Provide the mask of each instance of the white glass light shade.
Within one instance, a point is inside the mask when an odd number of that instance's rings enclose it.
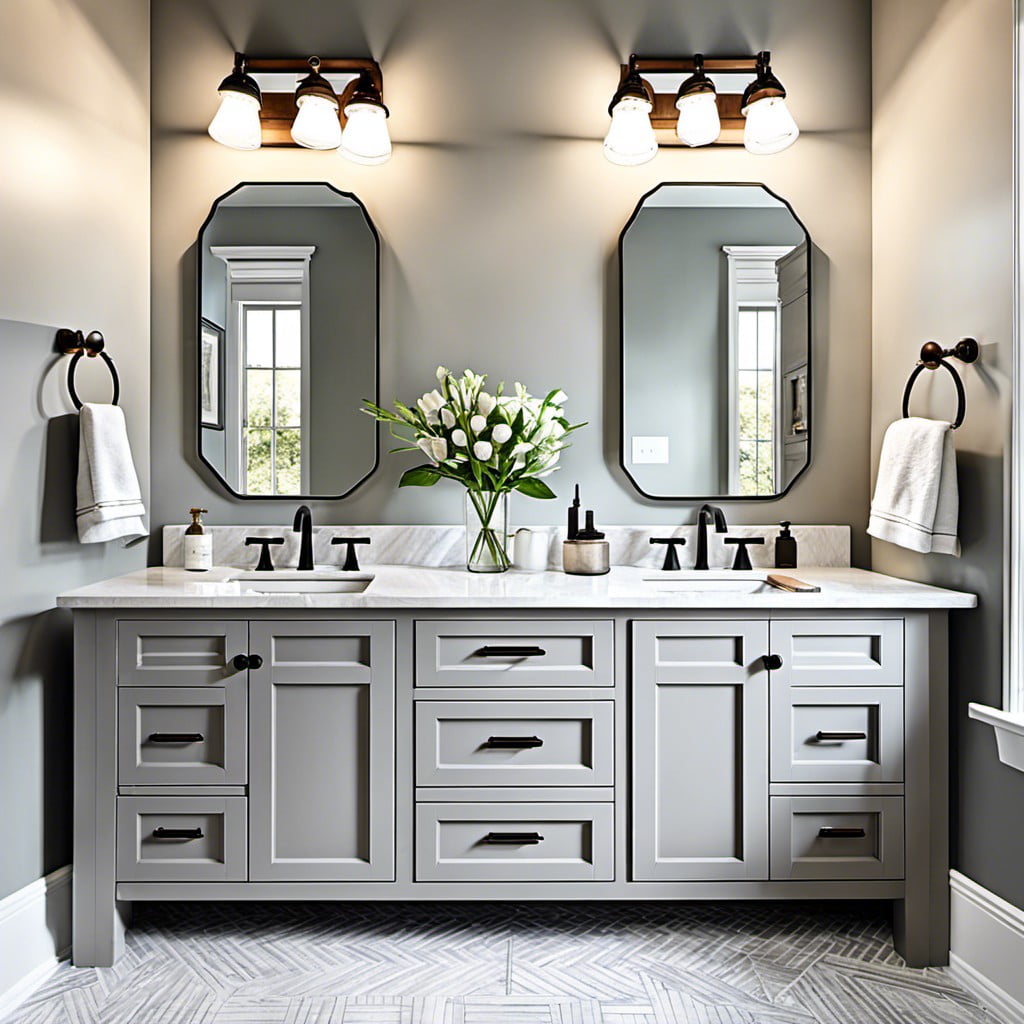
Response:
[[[297,98],[298,113],[291,127],[291,138],[300,146],[317,150],[326,150],[337,149],[341,143],[341,128],[337,105],[325,97],[314,95],[307,95]]]
[[[342,155],[354,162],[367,165],[381,164],[389,160],[392,154],[392,147],[385,110],[377,104],[357,102],[346,105],[345,112],[347,120],[341,136],[340,148]]]
[[[220,107],[209,125],[208,133],[216,141],[228,147],[240,150],[255,150],[261,147],[261,129],[259,116],[260,104],[254,97],[237,91],[227,90],[221,92]]]
[[[753,103],[744,109],[746,120],[744,131],[744,145],[748,152],[760,155],[769,155],[783,151],[795,142],[799,134],[799,129],[789,110],[783,97],[769,96]]]
[[[679,114],[677,125],[677,135],[682,142],[691,147],[709,145],[717,140],[721,131],[720,119],[715,94],[711,92],[702,92],[680,97],[676,104]]]
[[[650,119],[651,106],[650,101],[627,95],[619,101],[612,110],[610,127],[604,141],[604,154],[609,161],[617,165],[630,166],[643,164],[654,158],[658,149],[656,138]]]

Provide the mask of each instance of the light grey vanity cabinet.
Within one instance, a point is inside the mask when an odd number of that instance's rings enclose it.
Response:
[[[761,658],[769,653],[767,621],[672,621],[640,621],[633,626],[633,877],[638,880],[761,879],[768,878],[768,673]]]
[[[249,650],[263,662],[249,672],[251,747],[261,753],[253,761],[249,795],[250,841],[249,873],[252,880],[317,881],[391,880],[394,876],[394,624],[390,622],[297,621],[249,623]]]

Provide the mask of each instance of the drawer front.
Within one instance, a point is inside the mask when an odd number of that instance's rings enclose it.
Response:
[[[602,804],[495,804],[419,803],[416,809],[416,877],[418,881],[611,881],[614,875],[613,804]]]
[[[122,687],[118,693],[118,784],[183,785],[209,784],[238,785],[246,783],[246,697],[243,679],[235,679],[225,687]]]
[[[792,620],[774,621],[771,625],[771,651],[782,657],[782,668],[773,671],[772,682],[792,686],[829,686],[840,685],[863,686],[901,686],[904,680],[903,622],[899,619],[873,620]]]
[[[439,702],[423,700],[416,703],[416,781],[418,786],[612,786],[614,778],[613,702],[512,701],[508,702]]]
[[[786,687],[773,685],[771,700],[771,782],[901,782],[903,778],[903,690],[893,687]]]
[[[117,659],[117,682],[123,685],[154,686],[183,685],[223,685],[226,679],[239,673],[231,663],[235,655],[248,653],[248,630],[246,622],[210,621],[158,621],[138,620],[118,622]]]
[[[160,797],[120,797],[117,801],[117,881],[246,881],[246,799],[242,797]]]
[[[903,797],[771,797],[771,879],[776,880],[870,880],[903,878],[904,872]]]
[[[612,686],[614,682],[613,645],[613,623],[609,621],[554,621],[536,620],[502,621],[475,620],[471,621],[421,621],[416,623],[416,682],[418,686],[527,686],[550,687],[578,686],[591,687]]]

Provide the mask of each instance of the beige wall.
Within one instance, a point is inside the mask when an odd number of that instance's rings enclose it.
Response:
[[[524,0],[520,2],[360,0],[279,4],[264,0],[154,0],[154,119],[153,236],[154,523],[181,522],[190,503],[209,506],[213,522],[281,522],[288,511],[271,502],[232,503],[196,465],[194,432],[184,421],[191,408],[193,363],[183,355],[194,336],[194,240],[213,199],[241,180],[326,180],[363,198],[382,236],[382,396],[411,399],[430,386],[437,362],[524,381],[536,390],[564,386],[572,418],[589,420],[553,482],[562,497],[556,505],[516,500],[512,516],[519,521],[561,522],[572,482],[582,482],[585,502],[604,523],[688,520],[693,509],[642,501],[617,469],[617,237],[641,194],[662,180],[762,181],[791,201],[818,247],[815,462],[783,502],[729,509],[736,521],[853,522],[859,558],[866,560],[870,299],[869,9],[859,0],[703,3],[696,0]],[[772,158],[751,157],[742,150],[664,151],[649,165],[631,170],[604,161],[600,144],[620,59],[630,52],[750,51],[769,46],[805,133],[793,150]],[[215,89],[236,47],[262,53],[372,54],[382,62],[396,155],[385,167],[359,169],[334,154],[284,150],[237,154],[209,141],[204,130],[216,107]],[[398,491],[395,484],[409,457],[384,456],[382,468],[354,497],[315,509],[321,522],[443,522],[461,519],[460,497],[455,487]]]
[[[146,0],[3,0],[0,4],[0,119],[5,127],[0,175],[0,417],[0,501],[4,521],[0,555],[0,812],[3,838],[0,859],[0,898],[70,860],[71,663],[69,615],[52,611],[56,592],[144,565],[144,550],[109,545],[80,546],[74,536],[74,480],[77,418],[61,416],[72,409],[63,392],[64,362],[52,353],[55,327],[103,330],[121,374],[124,406],[145,495],[149,487],[149,7]],[[110,389],[98,361],[83,362],[80,392],[105,401]]]
[[[967,416],[957,433],[963,557],[920,556],[880,541],[872,544],[873,568],[896,575],[978,592],[980,609],[953,616],[950,653],[958,818],[953,865],[1016,904],[1024,907],[1024,777],[998,764],[992,729],[966,719],[966,705],[971,700],[1000,705],[1002,636],[1004,456],[1007,446],[1013,262],[1012,158],[1012,2],[1006,0],[877,0],[873,4],[874,118],[873,149],[873,347],[872,448],[875,461],[885,427],[899,412],[902,389],[923,341],[934,338],[949,346],[964,334],[976,337],[982,344],[980,363],[960,369],[967,388]],[[915,412],[940,418],[952,417],[956,397],[943,370],[915,387]],[[963,75],[976,76],[977,88],[948,88]]]

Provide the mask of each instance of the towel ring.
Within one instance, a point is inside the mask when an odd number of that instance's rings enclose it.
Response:
[[[955,430],[961,426],[964,420],[966,409],[966,397],[963,383],[957,370],[947,361],[946,357],[954,357],[965,363],[972,363],[978,358],[979,352],[978,342],[972,338],[963,338],[951,349],[945,349],[934,341],[926,342],[921,349],[919,362],[910,375],[904,390],[902,402],[902,418],[909,418],[909,405],[912,389],[918,377],[925,369],[934,370],[943,367],[951,374],[957,393],[957,414],[950,428]]]
[[[93,358],[99,356],[105,363],[111,375],[113,386],[111,405],[117,405],[120,392],[120,383],[118,374],[112,358],[103,350],[105,343],[102,333],[98,331],[92,331],[86,336],[79,330],[61,329],[57,335],[57,348],[66,354],[73,355],[68,367],[67,384],[68,392],[76,409],[81,410],[83,404],[78,395],[75,386],[75,374],[78,363],[83,355]]]

